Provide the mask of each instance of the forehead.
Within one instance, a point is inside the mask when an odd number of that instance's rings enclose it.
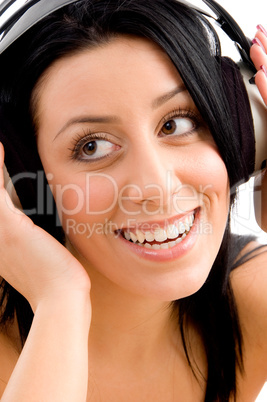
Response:
[[[122,118],[133,125],[136,118],[143,116],[149,117],[151,112],[151,105],[155,99],[182,86],[183,83],[176,69],[165,52],[152,42],[145,39],[134,37],[119,37],[101,46],[89,49],[58,60],[46,71],[36,88],[32,105],[34,123],[37,134],[60,131],[67,121],[78,116],[89,115],[104,115],[108,114]],[[185,96],[189,99],[188,91]]]
[[[146,76],[156,81],[159,87],[159,80],[181,80],[176,69],[165,52],[154,43],[144,38],[123,36],[113,39],[109,42],[93,48],[83,50],[78,53],[66,56],[54,62],[45,72],[42,76],[34,89],[33,98],[38,101],[38,105],[42,106],[42,99],[51,100],[60,93],[67,92],[76,86],[77,89],[83,85],[90,86],[91,92],[101,87],[103,92],[104,87],[106,92],[117,84],[126,88],[127,84],[130,89],[139,82],[141,76]]]

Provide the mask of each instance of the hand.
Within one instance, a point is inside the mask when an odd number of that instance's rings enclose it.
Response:
[[[254,43],[251,49],[251,58],[258,72],[255,77],[255,82],[263,99],[263,100],[267,106],[267,37],[267,33],[265,29],[261,26],[260,26],[255,36]],[[261,229],[267,232],[267,179],[266,168],[255,178],[254,205],[255,211],[255,215],[257,222]]]
[[[255,36],[254,42],[255,42],[251,48],[250,56],[258,72],[255,77],[255,82],[257,86],[266,105],[267,105],[267,32],[262,26],[258,26],[262,28],[258,30]]]
[[[46,300],[59,300],[61,294],[65,299],[67,295],[77,292],[84,292],[89,293],[90,287],[90,281],[88,276],[82,265],[78,262],[66,248],[41,228],[36,226],[27,216],[14,206],[7,192],[4,187],[3,166],[4,162],[4,150],[2,144],[0,144],[0,257],[0,275],[28,300],[33,310],[35,311],[40,302]]]

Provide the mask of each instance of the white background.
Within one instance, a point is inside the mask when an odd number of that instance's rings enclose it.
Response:
[[[261,24],[267,29],[267,0],[253,0],[249,2],[241,0],[217,0],[217,3],[221,4],[232,16],[239,25],[247,37],[253,38],[256,32],[256,25]],[[259,237],[259,241],[267,244],[267,234],[261,231],[255,221],[253,203],[253,183],[251,181],[241,187],[239,193],[239,201],[232,218],[233,224],[233,230],[238,233],[252,233]],[[238,55],[234,47],[225,37],[224,33],[220,34],[221,29],[218,27],[217,31],[221,36],[223,53],[237,60],[238,60]],[[267,402],[267,383],[266,383],[256,401],[259,402]],[[210,11],[204,3],[200,0],[191,0],[191,3],[194,4],[200,8]]]

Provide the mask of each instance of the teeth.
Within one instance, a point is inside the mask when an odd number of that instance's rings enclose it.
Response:
[[[146,241],[151,242],[155,240],[154,235],[150,232],[145,232],[145,237]]]
[[[137,239],[139,243],[144,243],[145,239],[145,235],[139,230],[137,230],[136,233]]]
[[[185,224],[182,222],[178,222],[178,225],[179,233],[182,234],[186,231]]]
[[[193,225],[194,219],[194,214],[186,217],[183,222],[180,221],[175,224],[169,224],[165,230],[161,228],[154,230],[154,232],[147,231],[144,233],[140,230],[137,229],[135,233],[127,231],[124,232],[124,236],[126,240],[131,241],[147,248],[158,249],[165,249],[170,248],[181,242],[186,236],[190,229]],[[153,244],[155,245],[148,244],[154,241],[160,242],[164,244]],[[173,240],[176,239],[175,241],[166,242],[167,239]],[[144,244],[145,240],[147,242]],[[179,235],[183,235],[179,237]]]
[[[187,223],[184,223],[185,231],[189,231],[190,230],[190,226],[189,223],[185,222]]]
[[[156,231],[155,229],[154,236],[156,241],[161,242],[165,242],[163,241],[167,240],[167,234],[165,230],[161,229],[157,229]]]
[[[140,243],[139,246],[142,247],[149,249],[157,250],[164,249],[169,249],[180,243],[187,235],[185,232],[182,237],[180,237],[175,241],[167,242],[160,244],[156,244],[150,245],[152,244],[146,243],[144,244]]]
[[[168,243],[162,243],[164,244],[160,245],[160,248],[163,249],[168,249],[169,248]]]
[[[131,239],[130,233],[128,232],[124,232],[124,236],[126,239],[126,240],[130,241]]]
[[[174,225],[168,225],[167,230],[167,235],[168,239],[174,239],[178,237],[179,236],[179,232],[178,228]]]
[[[158,250],[161,249],[161,245],[157,244],[153,244],[155,245],[152,245],[152,249]]]
[[[165,249],[169,249],[180,243],[182,240],[182,238],[179,238],[175,241],[173,241],[161,244],[156,244],[152,245],[148,243],[142,244],[139,245],[141,246],[150,249],[156,250]],[[186,238],[186,233],[185,236]]]
[[[134,233],[130,232],[130,238],[135,244],[137,241],[137,237]]]

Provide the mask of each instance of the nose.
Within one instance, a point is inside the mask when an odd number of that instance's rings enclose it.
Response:
[[[126,210],[135,212],[140,211],[140,206],[142,206],[143,211],[149,215],[170,213],[173,205],[173,199],[181,188],[181,182],[176,171],[172,153],[168,149],[161,146],[148,146],[144,143],[143,146],[133,153],[128,163],[129,169],[128,179],[123,192],[123,202]]]

